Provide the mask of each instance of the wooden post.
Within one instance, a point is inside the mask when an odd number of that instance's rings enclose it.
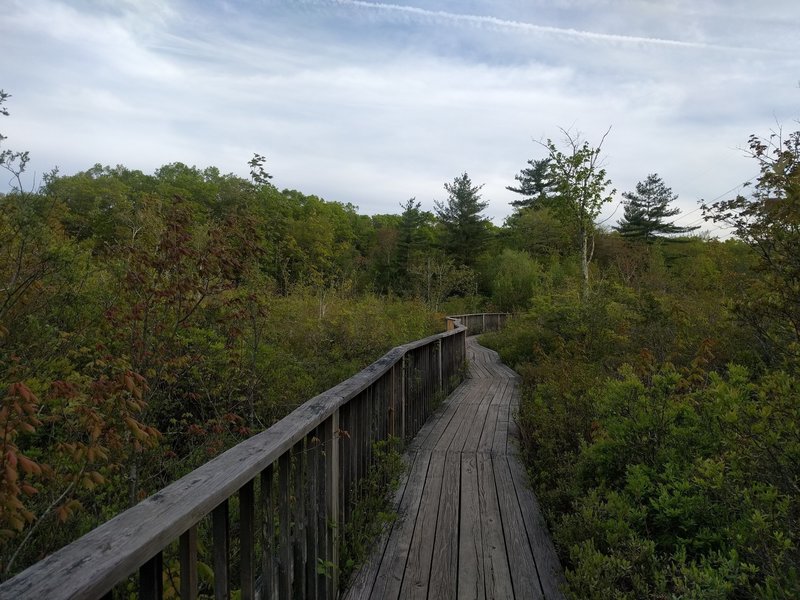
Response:
[[[254,483],[252,479],[239,490],[240,508],[240,554],[241,600],[255,600],[255,570],[254,557],[256,532],[255,517],[255,504]]]
[[[192,526],[180,537],[179,546],[181,583],[180,596],[182,600],[196,600],[198,591],[197,550],[197,530],[196,526]]]
[[[212,517],[214,577],[215,600],[227,600],[229,596],[229,533],[228,500],[226,499],[212,511]]]
[[[262,573],[261,598],[264,599],[273,597],[274,583],[274,516],[273,493],[273,475],[274,467],[271,463],[261,474],[261,499],[262,513],[261,517],[262,553]]]
[[[437,340],[438,360],[438,391],[441,393],[444,387],[443,374],[443,342],[441,338]]]
[[[404,354],[401,360],[401,371],[400,376],[401,380],[400,387],[400,436],[403,443],[406,443],[406,356]]]
[[[339,454],[339,412],[337,409],[325,422],[324,438],[328,444],[326,451],[326,489],[328,524],[329,529],[327,555],[327,559],[333,566],[330,582],[329,593],[329,598],[335,598],[338,594],[339,560],[339,528],[341,524],[338,522],[339,508],[339,497],[340,493],[339,486],[340,473]]]
[[[291,593],[291,539],[290,482],[291,450],[287,450],[279,459],[278,491],[279,497],[279,510],[280,532],[278,570],[278,594],[280,598],[289,598]]]
[[[162,552],[158,552],[155,556],[148,561],[140,568],[139,573],[140,584],[139,597],[146,600],[160,600],[163,596],[163,581],[162,577],[163,565],[163,557]]]

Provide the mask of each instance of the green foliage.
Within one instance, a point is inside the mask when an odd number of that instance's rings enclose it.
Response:
[[[800,356],[800,253],[796,252],[800,244],[800,131],[795,131],[784,137],[781,132],[773,133],[766,140],[754,135],[749,140],[749,153],[758,163],[760,171],[751,197],[740,196],[703,206],[705,218],[730,225],[737,236],[751,247],[759,259],[759,276],[748,289],[746,295],[737,303],[737,314],[741,320],[757,330],[766,349],[765,360],[774,363],[776,358],[796,361]]]
[[[352,575],[368,556],[374,542],[380,535],[386,526],[392,523],[396,517],[392,496],[406,467],[400,452],[400,441],[396,437],[373,444],[373,457],[374,463],[365,477],[349,492],[354,501],[351,517],[340,538],[340,588],[345,590]]]
[[[532,159],[527,162],[529,166],[521,170],[519,174],[515,175],[515,179],[518,183],[517,187],[511,186],[506,186],[507,190],[514,192],[523,196],[523,199],[510,202],[516,209],[535,208],[542,208],[548,199],[549,185],[548,175],[549,171],[549,159],[544,159]]]
[[[589,142],[563,129],[565,150],[560,150],[552,140],[548,139],[545,145],[548,151],[549,169],[547,178],[553,194],[553,199],[547,204],[561,220],[570,224],[577,233],[583,280],[583,298],[587,300],[589,291],[589,267],[594,251],[594,222],[604,204],[612,200],[615,190],[606,191],[612,182],[607,177],[606,170],[602,168],[600,155],[605,134],[596,148],[592,147]]]
[[[177,163],[160,168],[155,175],[99,166],[70,177],[49,176],[40,193],[15,192],[0,197],[0,426],[4,430],[0,459],[0,568],[5,578],[290,412],[298,404],[360,370],[390,348],[441,329],[441,321],[419,300],[372,296],[364,286],[373,243],[371,219],[358,215],[354,208],[222,174]]]
[[[535,288],[540,285],[543,279],[542,267],[525,253],[508,249],[504,249],[500,255],[494,256],[485,272],[492,273],[493,277],[489,285],[493,304],[501,312],[514,312],[528,307],[533,297]]]

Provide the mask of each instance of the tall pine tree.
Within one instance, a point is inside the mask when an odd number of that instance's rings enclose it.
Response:
[[[488,219],[481,216],[481,212],[488,206],[488,202],[481,201],[480,191],[484,185],[474,186],[466,172],[449,183],[445,183],[444,186],[449,195],[446,202],[435,201],[435,211],[443,227],[442,246],[451,255],[458,265],[472,266],[488,239]]]
[[[698,229],[698,227],[680,227],[666,220],[680,213],[680,208],[670,208],[669,204],[678,198],[657,174],[649,174],[645,181],[637,183],[635,192],[626,192],[622,195],[627,201],[624,208],[624,214],[616,228],[624,238],[651,242],[663,235],[671,235],[687,233]]]

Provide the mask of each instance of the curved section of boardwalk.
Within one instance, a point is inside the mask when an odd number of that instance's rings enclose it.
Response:
[[[533,599],[563,597],[559,590],[563,575],[535,496],[530,489],[524,469],[517,456],[516,427],[513,418],[518,403],[517,374],[501,363],[496,353],[479,345],[474,338],[468,338],[469,377],[443,404],[411,443],[406,457],[409,469],[396,497],[398,517],[355,578],[346,598],[429,598],[433,599],[504,598]]]

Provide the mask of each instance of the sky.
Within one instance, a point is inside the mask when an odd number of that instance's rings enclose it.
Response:
[[[400,204],[413,196],[428,210],[448,197],[442,185],[467,171],[489,205],[484,214],[500,225],[518,196],[505,189],[529,159],[543,158],[546,138],[561,144],[564,129],[597,145],[605,133],[603,165],[618,192],[600,218],[612,226],[622,214],[621,195],[654,172],[678,195],[679,224],[700,224],[717,236],[726,232],[704,224],[697,202],[733,196],[758,170],[745,151],[749,135],[797,129],[800,111],[800,1],[791,0],[399,0],[390,3],[367,0],[2,0],[0,14],[0,88],[13,95],[5,104],[11,115],[0,120],[3,148],[30,151],[29,186],[55,166],[68,175],[101,164],[152,172],[161,165],[177,162],[248,176],[247,163],[254,153],[265,154],[274,185],[358,206],[361,214],[400,213]]]

